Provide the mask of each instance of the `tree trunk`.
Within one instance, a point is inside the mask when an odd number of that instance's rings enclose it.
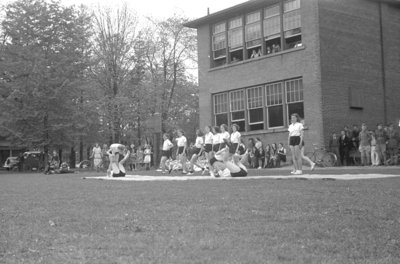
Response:
[[[75,150],[73,145],[71,148],[69,160],[70,166],[70,168],[74,169],[76,166],[76,155]]]
[[[83,160],[83,144],[82,137],[80,138],[79,147],[79,161],[82,162]]]

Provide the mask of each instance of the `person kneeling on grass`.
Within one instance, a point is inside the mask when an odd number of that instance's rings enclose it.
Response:
[[[226,147],[217,152],[210,160],[210,174],[215,177],[243,177],[247,176],[247,169],[240,161],[241,156],[230,152],[229,146]],[[214,173],[214,169],[218,171],[217,175]]]
[[[109,157],[110,163],[109,167],[107,171],[107,176],[112,177],[123,177],[126,175],[126,171],[123,165],[130,155],[130,152],[126,150],[125,146],[120,144],[112,144],[110,147],[109,151],[107,153]]]

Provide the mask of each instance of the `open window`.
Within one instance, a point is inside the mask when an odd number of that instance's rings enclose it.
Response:
[[[262,55],[262,49],[261,51],[262,44],[261,21],[261,13],[262,12],[259,11],[248,14],[246,17],[245,38],[246,43],[246,47],[247,59],[258,57]]]
[[[266,55],[276,52],[280,51],[282,46],[281,41],[281,27],[280,4],[275,5],[271,6],[264,9],[264,19],[263,23],[264,29],[264,39],[266,51],[265,52]]]
[[[219,66],[226,64],[226,33],[226,24],[225,22],[214,25],[213,28],[212,45],[213,65],[214,67]]]
[[[228,41],[229,53],[229,59],[231,63],[244,60],[243,59],[243,28],[242,17],[238,17],[229,21]]]
[[[289,0],[284,2],[284,13],[283,15],[284,31],[285,49],[297,48],[302,46],[301,25],[300,1],[301,0]]]

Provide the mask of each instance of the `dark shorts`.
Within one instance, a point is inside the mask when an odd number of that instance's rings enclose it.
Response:
[[[247,171],[242,168],[241,169],[240,171],[235,173],[231,173],[231,177],[243,177],[247,176]]]
[[[220,149],[225,148],[227,144],[225,142],[223,143],[220,144]]]
[[[211,149],[215,152],[219,151],[220,149],[220,144],[215,144],[214,146],[213,144],[213,149]]]
[[[195,147],[193,151],[193,155],[199,155],[201,151],[201,148],[197,148]]]
[[[168,159],[171,158],[172,154],[171,155],[171,150],[162,150],[162,156],[164,156],[168,158]]]
[[[178,147],[178,155],[183,153],[184,149],[184,147]]]
[[[205,148],[204,149],[206,153],[208,153],[212,151],[212,144],[205,144]]]
[[[214,163],[218,161],[215,157],[214,157],[210,159],[210,164],[213,166]]]
[[[121,171],[117,174],[113,173],[112,176],[113,177],[125,177],[126,174]]]
[[[300,140],[301,140],[300,136],[291,136],[289,139],[289,145],[291,146],[295,146],[300,145]]]
[[[229,153],[231,154],[235,154],[238,146],[238,143],[234,143],[230,145],[229,148]]]

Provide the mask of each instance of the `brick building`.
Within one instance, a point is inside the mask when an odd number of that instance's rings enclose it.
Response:
[[[238,123],[244,137],[260,137],[265,143],[282,142],[287,145],[287,130],[290,114],[296,112],[305,118],[308,129],[305,133],[305,142],[326,145],[333,130],[338,132],[345,126],[366,122],[369,127],[374,128],[378,122],[390,123],[399,122],[400,114],[400,5],[397,1],[339,0],[252,0],[189,22],[185,26],[197,29],[200,97],[200,126]]]

